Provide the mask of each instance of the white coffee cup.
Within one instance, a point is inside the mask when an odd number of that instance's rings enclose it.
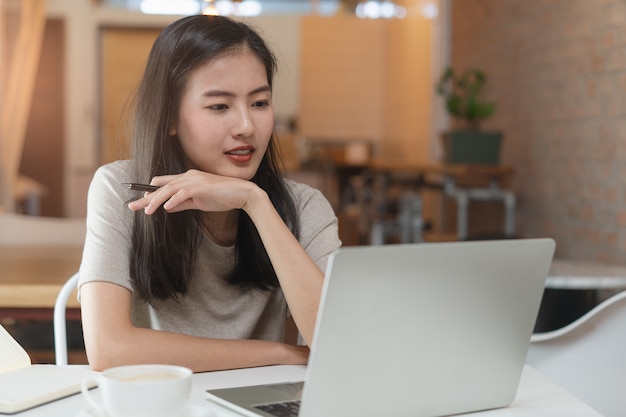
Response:
[[[101,414],[111,417],[176,417],[183,416],[188,406],[191,390],[191,380],[192,372],[189,368],[167,365],[134,365],[122,366],[108,369],[99,374],[86,377],[82,382],[82,393],[92,407]],[[101,393],[101,402],[96,401],[89,390],[95,381]]]

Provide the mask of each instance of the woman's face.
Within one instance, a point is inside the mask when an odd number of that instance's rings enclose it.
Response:
[[[271,102],[271,93],[264,65],[247,47],[233,55],[227,54],[208,61],[191,72],[181,99],[178,119],[170,128],[169,135],[177,135],[187,159],[188,167],[219,175],[234,177],[249,180],[254,176],[266,151],[274,126],[274,114]]]

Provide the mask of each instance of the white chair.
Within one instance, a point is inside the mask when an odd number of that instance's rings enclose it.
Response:
[[[559,329],[543,333],[537,333],[532,336],[526,360],[528,364],[607,417],[626,417],[626,397],[623,392],[626,385],[626,290],[611,297],[572,323]]]
[[[58,295],[55,302],[53,317],[54,340],[55,358],[56,365],[68,365],[68,357],[66,315],[66,308],[68,299],[78,284],[79,274],[76,273],[70,277],[63,286]]]

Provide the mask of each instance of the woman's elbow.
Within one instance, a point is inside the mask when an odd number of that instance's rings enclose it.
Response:
[[[87,357],[88,363],[92,370],[97,371],[102,371],[109,368],[116,366],[116,365],[112,356],[106,354],[106,349],[101,347],[90,347],[86,344],[85,348]]]
[[[89,365],[94,369],[98,371],[127,363],[129,355],[133,347],[134,326],[131,322],[131,296],[130,291],[115,284],[105,282],[96,281],[86,283],[81,286],[81,316],[85,348]]]
[[[127,359],[128,355],[127,349],[123,347],[123,342],[119,338],[111,337],[107,338],[101,337],[94,340],[85,339],[85,350],[89,366],[95,371],[102,371],[106,369],[118,366],[130,364],[131,362]]]

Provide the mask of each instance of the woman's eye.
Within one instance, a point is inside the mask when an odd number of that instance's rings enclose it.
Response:
[[[225,110],[229,107],[227,105],[223,104],[218,104],[214,105],[208,106],[209,109],[219,111]]]
[[[254,102],[253,106],[256,107],[262,107],[269,106],[269,101],[267,100],[261,100]]]

